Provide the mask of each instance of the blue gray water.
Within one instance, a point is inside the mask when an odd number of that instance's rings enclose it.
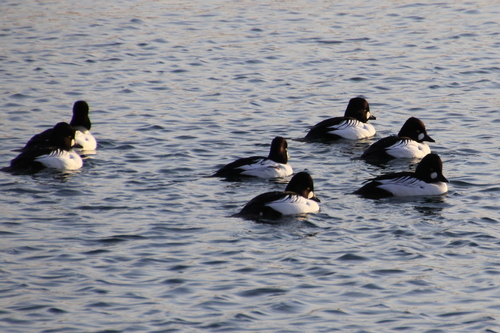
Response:
[[[30,137],[60,121],[70,121],[72,102],[84,99],[91,105],[92,131],[100,143],[97,153],[86,156],[83,170],[67,173],[45,171],[30,177],[0,173],[0,332],[434,332],[500,332],[500,226],[498,200],[500,194],[499,145],[500,5],[495,1],[310,1],[33,1],[0,0],[0,122],[0,164],[5,167]],[[365,179],[390,171],[413,170],[416,161],[399,161],[376,166],[355,159],[373,140],[336,144],[306,143],[295,140],[304,136],[308,127],[328,117],[342,115],[350,98],[363,95],[370,103],[378,138],[396,133],[408,116],[422,119],[436,142],[430,147],[444,159],[444,175],[450,180],[449,193],[439,197],[369,200],[350,195]],[[312,174],[322,211],[306,217],[284,219],[280,225],[267,225],[230,217],[255,195],[284,187],[287,180],[231,182],[205,177],[240,156],[267,155],[271,139],[279,134],[287,138],[294,172],[306,170]]]

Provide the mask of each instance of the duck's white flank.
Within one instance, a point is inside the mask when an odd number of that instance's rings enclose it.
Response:
[[[327,133],[340,136],[346,139],[352,140],[356,140],[371,137],[375,135],[376,133],[375,127],[368,123],[364,123],[360,121],[352,119],[350,119],[330,128],[333,129]]]
[[[413,140],[400,140],[395,144],[391,146],[386,148],[386,153],[396,158],[422,158],[431,152],[430,148],[425,142],[421,143]]]
[[[49,154],[40,156],[34,160],[41,163],[47,167],[62,170],[75,170],[79,169],[83,166],[83,162],[80,156],[76,152],[72,151],[59,150],[55,150]]]
[[[434,195],[438,195],[446,193],[448,190],[447,184],[444,182],[440,182],[428,183],[422,180],[410,176],[401,177],[392,179],[387,179],[377,180],[378,183],[382,183],[378,187],[385,190],[391,192],[395,196],[411,196]]]
[[[293,171],[292,167],[288,164],[278,163],[268,159],[261,159],[255,163],[241,166],[237,169],[245,170],[240,174],[248,176],[252,176],[262,178],[272,178],[285,177],[291,175]]]
[[[299,195],[290,195],[278,200],[265,204],[268,206],[279,212],[284,215],[293,215],[310,213],[314,213],[319,211],[319,205],[316,201],[305,198]],[[312,194],[310,197],[314,196]]]

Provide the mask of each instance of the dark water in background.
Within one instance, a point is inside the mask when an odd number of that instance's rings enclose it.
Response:
[[[5,167],[32,135],[60,121],[70,121],[72,103],[82,98],[90,103],[94,134],[100,143],[97,153],[87,157],[82,170],[68,174],[46,171],[31,177],[0,173],[0,331],[5,332],[208,332],[235,331],[288,332],[499,332],[500,303],[499,142],[500,6],[494,1],[453,2],[367,1],[109,1],[20,2],[0,0],[0,107],[0,162]],[[379,137],[395,133],[410,115],[422,119],[436,142],[430,146],[444,160],[444,174],[451,182],[447,196],[375,201],[346,195],[371,176],[415,167],[410,160],[377,167],[355,159],[372,140],[331,145],[297,142],[308,127],[327,117],[342,115],[349,98],[361,95],[369,99]],[[240,156],[267,155],[270,142],[275,135],[287,136],[293,169],[312,173],[321,203],[321,213],[302,218],[289,218],[276,227],[228,217],[258,193],[285,188],[284,181],[226,182],[204,176]]]

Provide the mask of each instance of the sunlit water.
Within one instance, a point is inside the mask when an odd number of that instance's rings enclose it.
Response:
[[[46,171],[30,177],[0,173],[1,240],[0,245],[0,331],[5,332],[194,332],[250,331],[273,332],[499,332],[500,297],[499,150],[500,6],[494,1],[455,2],[355,1],[15,1],[0,1],[0,104],[1,108],[0,163],[5,167],[32,135],[70,118],[73,101],[84,99],[91,105],[92,131],[100,143],[96,154],[86,156],[83,169],[68,174]],[[355,159],[373,140],[332,144],[307,143],[296,140],[304,136],[308,127],[328,117],[342,115],[350,98],[363,95],[370,103],[378,138],[397,133],[407,117],[416,116],[426,123],[429,135],[437,141],[430,147],[444,159],[444,175],[451,181],[448,194],[439,197],[369,200],[350,195],[366,179],[385,172],[413,170],[417,161],[399,161],[377,166]],[[322,211],[306,217],[284,219],[277,226],[229,217],[258,193],[284,189],[287,180],[230,182],[206,176],[240,156],[267,155],[272,137],[286,136],[294,172],[306,170],[312,174]]]

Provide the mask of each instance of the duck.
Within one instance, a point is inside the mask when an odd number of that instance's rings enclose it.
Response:
[[[77,147],[83,150],[96,150],[97,146],[97,142],[93,135],[92,135],[90,131],[91,127],[91,122],[89,116],[89,106],[87,102],[83,101],[75,101],[73,108],[73,115],[71,120],[69,124],[75,129],[75,140]]]
[[[376,130],[372,125],[367,122],[370,120],[376,120],[376,117],[371,114],[369,104],[367,100],[361,97],[351,98],[349,102],[343,117],[336,117],[327,119],[322,121],[310,128],[304,139],[306,141],[334,141],[340,139],[357,140],[371,137],[376,134]]]
[[[392,173],[379,176],[372,179],[368,180],[366,184],[352,193],[369,198],[375,198],[415,196],[442,195],[448,191],[447,183],[449,182],[442,172],[442,162],[440,156],[434,153],[430,153],[423,158],[417,166],[415,172],[404,172]]]
[[[277,136],[272,141],[268,157],[256,156],[237,159],[237,160],[224,166],[214,173],[214,177],[236,178],[241,177],[274,178],[278,178],[290,176],[293,172],[292,168],[288,163],[289,156],[288,153],[288,144],[285,138]]]
[[[75,148],[80,148],[81,150],[94,151],[97,147],[97,141],[90,132],[91,126],[91,122],[89,118],[89,106],[87,102],[83,101],[76,101],[73,106],[73,115],[69,124],[75,129]],[[52,128],[50,128],[32,137],[23,148],[18,151],[23,152],[37,146],[46,146],[51,136]]]
[[[382,160],[402,158],[422,158],[432,152],[429,147],[424,141],[431,142],[436,142],[427,133],[426,128],[423,122],[417,118],[413,117],[409,117],[405,122],[397,135],[388,136],[379,140],[368,147],[361,156],[360,159],[371,160]]]
[[[7,171],[16,171],[37,172],[45,168],[50,168],[60,170],[77,170],[81,168],[83,164],[82,158],[72,148],[75,136],[75,130],[68,123],[60,122],[51,129],[49,139],[44,142],[39,142],[35,145],[30,146],[10,162],[10,166]]]
[[[312,178],[310,174],[306,172],[299,172],[293,176],[284,191],[276,191],[264,193],[257,196],[251,200],[243,207],[239,213],[233,216],[257,219],[262,218],[274,219],[279,218],[285,215],[298,215],[310,213],[315,213],[319,211],[319,201],[314,192],[314,186]]]

